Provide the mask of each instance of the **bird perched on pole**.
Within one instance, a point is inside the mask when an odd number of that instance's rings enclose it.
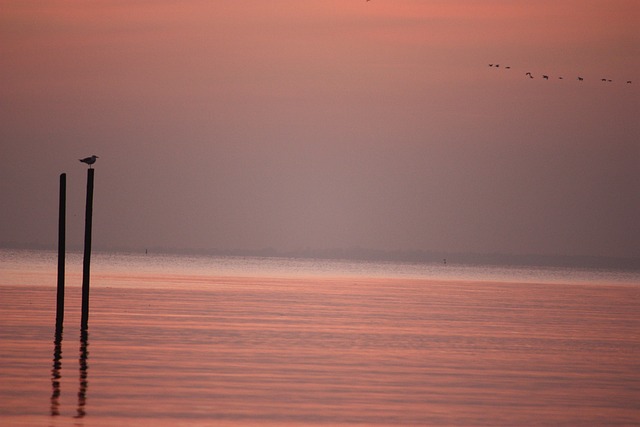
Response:
[[[91,165],[93,165],[98,157],[99,156],[93,155],[92,156],[81,159],[78,161],[88,164],[91,169]]]

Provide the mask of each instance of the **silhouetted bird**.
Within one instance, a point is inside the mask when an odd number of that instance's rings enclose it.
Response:
[[[601,78],[601,81],[607,83],[612,83],[614,80],[606,78]],[[500,64],[490,63],[487,65],[490,67],[500,68]],[[526,72],[525,75],[531,79],[534,79],[532,72]],[[550,75],[540,75],[545,80],[550,80]],[[577,80],[582,83],[585,79],[581,76],[577,76]],[[503,65],[503,69],[507,70],[512,68],[511,66],[507,66]],[[626,80],[626,84],[632,84],[632,80]],[[557,79],[564,80],[564,76],[558,76]]]
[[[96,161],[96,159],[99,157],[95,155],[92,155],[92,156],[81,159],[79,159],[79,161],[87,164],[91,167]]]

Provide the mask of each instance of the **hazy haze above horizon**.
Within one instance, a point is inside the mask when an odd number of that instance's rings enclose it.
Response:
[[[633,0],[445,0],[272,0],[48,1],[0,0],[0,200],[0,243],[55,245],[57,231],[58,175],[66,171],[68,245],[82,245],[86,168],[78,159],[96,153],[93,247],[142,249],[150,247],[238,249],[364,248],[462,252],[640,257],[640,2]]]

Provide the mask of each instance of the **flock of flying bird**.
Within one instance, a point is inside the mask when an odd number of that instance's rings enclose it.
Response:
[[[490,67],[495,68],[501,68],[501,64],[496,64],[492,63],[487,65]],[[609,83],[613,82],[613,80],[608,78],[601,78],[600,80],[605,83]],[[533,74],[530,72],[526,72],[524,75],[530,79],[534,78]],[[543,74],[540,76],[545,80],[549,80],[549,75]],[[512,69],[511,68],[511,66],[503,66],[502,68],[506,70]],[[584,81],[584,78],[578,75],[577,80],[580,81]],[[563,80],[564,78],[563,76],[559,76],[557,77],[559,80]],[[627,80],[625,84],[631,84],[632,82],[631,80]]]

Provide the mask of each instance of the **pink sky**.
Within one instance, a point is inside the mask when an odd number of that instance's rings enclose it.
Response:
[[[54,243],[57,174],[70,173],[70,211],[82,216],[84,171],[76,158],[98,154],[95,244],[107,247],[297,248],[358,246],[385,249],[639,256],[640,160],[638,113],[640,105],[640,5],[634,0],[553,1],[485,0],[257,1],[0,1],[0,113],[3,121],[0,195],[6,202],[0,223],[0,242]],[[71,241],[81,242],[81,222],[70,224]],[[488,63],[512,65],[511,71],[490,69]],[[524,72],[531,71],[538,79],[525,79]]]

